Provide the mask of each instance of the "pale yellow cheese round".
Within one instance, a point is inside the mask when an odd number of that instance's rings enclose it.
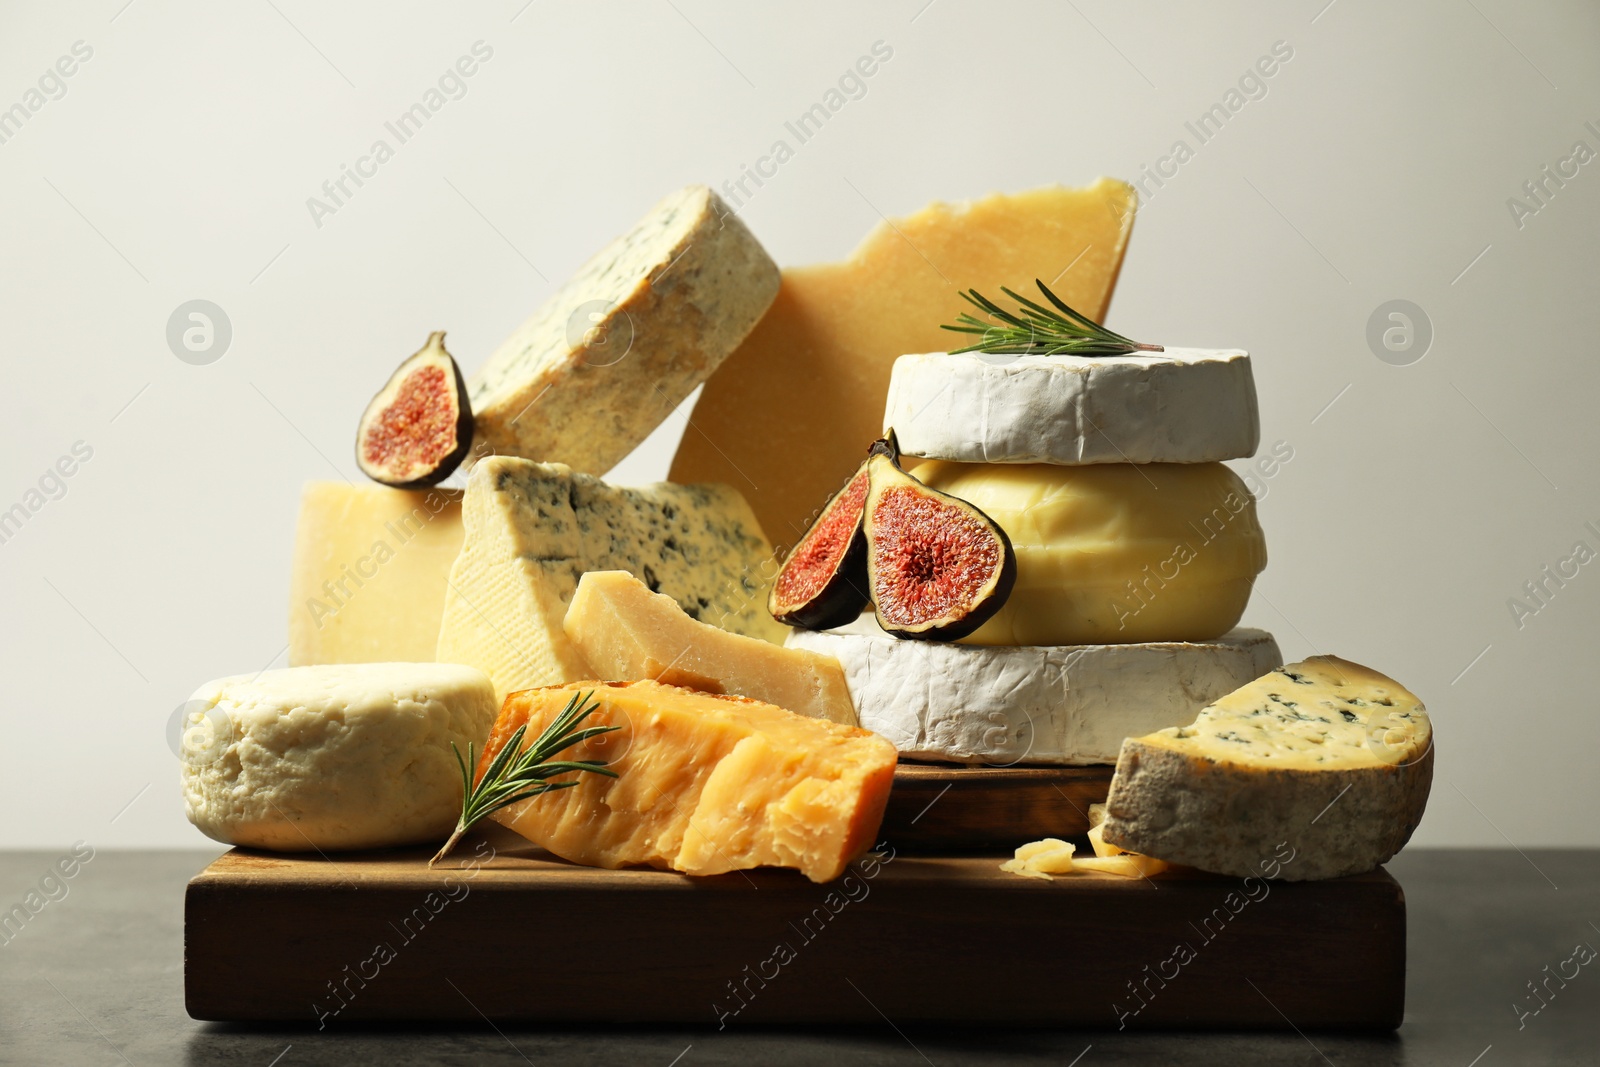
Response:
[[[203,685],[184,707],[180,745],[183,789],[188,819],[207,836],[224,843],[287,852],[381,848],[445,840],[461,812],[462,786],[456,752],[484,744],[498,708],[490,678],[473,667],[458,664],[398,662],[301,666],[224,678]]]
[[[989,514],[1009,535],[1017,556],[1017,582],[1002,610],[963,642],[984,645],[1061,645],[1210,640],[1228,632],[1241,618],[1255,576],[1266,566],[1267,554],[1252,495],[1239,477],[1222,464],[995,465],[929,461],[910,470],[927,485],[966,500]]]

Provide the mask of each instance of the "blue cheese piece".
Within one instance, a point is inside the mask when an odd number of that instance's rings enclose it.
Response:
[[[896,639],[885,634],[868,615],[833,632],[791,631],[787,645],[838,658],[861,724],[892,741],[903,757],[963,763],[1085,765],[1114,763],[1126,737],[1190,721],[1202,706],[1282,663],[1276,641],[1265,631],[1240,628],[1212,641],[1136,643],[1109,645],[987,647]]]
[[[1194,721],[1125,741],[1108,795],[1103,841],[1127,850],[1233,877],[1267,874],[1293,881],[1337,877],[1371,870],[1398,852],[1421,820],[1431,785],[1433,762],[1431,722],[1421,702],[1397,682],[1369,668],[1330,656],[1319,656],[1272,671],[1205,707]]]
[[[596,676],[563,629],[563,619],[581,576],[588,571],[628,571],[654,591],[671,596],[693,619],[781,644],[787,631],[766,612],[767,588],[773,568],[771,548],[743,496],[728,486],[659,484],[636,488],[617,487],[559,464],[541,464],[511,457],[491,457],[474,467],[462,502],[465,543],[450,572],[436,655],[437,661],[473,665],[489,676],[499,698],[515,690],[591,679]]]
[[[1090,357],[935,353],[904,355],[895,362],[887,395],[884,426],[895,430],[902,451],[908,455],[975,463],[1088,465],[1093,464],[1204,463],[1252,456],[1259,443],[1259,414],[1249,355],[1245,351],[1168,348],[1164,352]]]
[[[744,339],[776,297],[780,271],[745,225],[705,186],[691,186],[664,199],[631,230],[604,248],[506,340],[468,384],[476,428],[472,459],[497,454],[565,464],[581,472],[603,475],[642,442]]]

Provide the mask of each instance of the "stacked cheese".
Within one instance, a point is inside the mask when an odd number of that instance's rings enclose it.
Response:
[[[1245,352],[1170,349],[1159,353],[1093,357],[931,353],[902,356],[893,367],[884,422],[897,435],[909,472],[928,485],[979,506],[1006,531],[1018,557],[1016,585],[999,613],[953,646],[896,640],[878,631],[869,618],[832,632],[793,632],[790,645],[835,655],[843,664],[862,725],[886,735],[909,757],[969,763],[1114,763],[1123,738],[1189,722],[1199,708],[1282,663],[1275,641],[1262,631],[1235,629],[1267,554],[1251,493],[1221,461],[1251,456],[1259,441],[1259,420],[1249,357]]]

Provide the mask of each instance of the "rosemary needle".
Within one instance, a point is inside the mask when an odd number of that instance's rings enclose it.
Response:
[[[952,353],[977,352],[1000,354],[1068,355],[1079,356],[1126,354],[1139,351],[1161,352],[1164,346],[1139,343],[1109,330],[1073,309],[1059,299],[1041,280],[1035,279],[1038,288],[1053,307],[1047,307],[1003,287],[1001,291],[1021,305],[1019,312],[1007,311],[975,290],[967,290],[960,295],[988,316],[988,322],[965,311],[958,316],[957,325],[942,325],[942,329],[980,336],[980,340]]]
[[[475,785],[472,780],[472,768],[475,763],[474,745],[469,741],[466,760],[451,741],[463,782],[463,808],[454,832],[429,863],[430,868],[446,855],[472,825],[496,810],[546,792],[572,787],[580,783],[576,778],[554,783],[548,779],[569,772],[588,772],[616,779],[617,773],[607,769],[603,760],[551,760],[556,754],[591,737],[617,730],[617,726],[578,728],[579,724],[600,706],[589,701],[592,691],[575,694],[563,710],[525,750],[521,748],[528,724],[520,725],[493,759]]]

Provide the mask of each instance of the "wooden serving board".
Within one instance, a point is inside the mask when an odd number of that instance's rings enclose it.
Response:
[[[363,1021],[690,1023],[713,1027],[770,1023],[906,1023],[1239,1028],[1395,1028],[1403,1015],[1405,912],[1401,888],[1385,871],[1316,883],[1262,883],[1174,871],[1145,880],[1086,873],[1047,882],[1001,873],[996,857],[927,857],[893,850],[857,862],[839,882],[816,886],[790,870],[762,870],[697,879],[655,870],[606,871],[569,865],[499,831],[465,841],[450,861],[430,871],[424,849],[320,858],[232,850],[190,881],[186,898],[186,997],[189,1014],[204,1020],[275,1020],[335,1026]]]
[[[880,835],[904,852],[1000,852],[1008,855],[1019,845],[1048,836],[1069,837],[1087,834],[1089,805],[1104,802],[1115,767],[967,767],[902,762],[897,768]]]

